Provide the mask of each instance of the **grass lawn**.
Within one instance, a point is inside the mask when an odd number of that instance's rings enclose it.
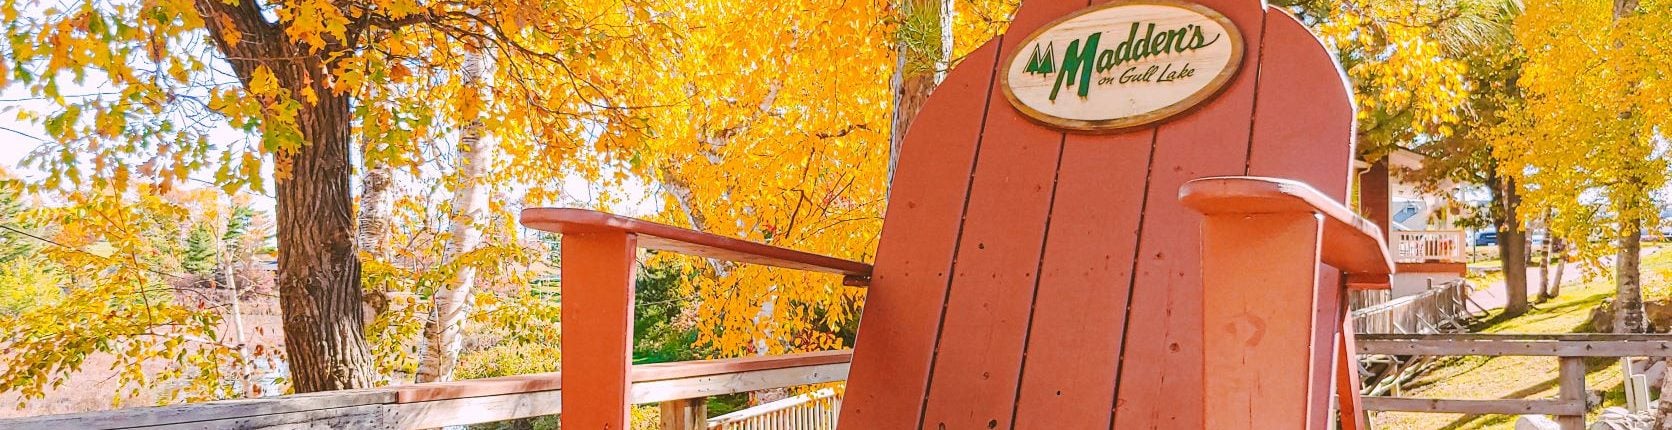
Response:
[[[1400,396],[1407,397],[1461,399],[1491,399],[1508,398],[1521,399],[1554,398],[1556,394],[1557,359],[1553,357],[1487,357],[1441,357],[1441,364],[1408,385]],[[1477,325],[1476,331],[1490,333],[1566,333],[1587,331],[1583,326],[1592,309],[1613,295],[1612,277],[1564,286],[1562,296],[1542,304],[1525,315],[1511,319],[1501,318],[1501,311],[1494,311]],[[1468,416],[1457,414],[1434,414],[1381,412],[1372,414],[1375,428],[1420,430],[1441,429],[1512,429],[1515,416]],[[1624,398],[1618,360],[1605,358],[1589,361],[1588,390],[1605,392],[1604,406],[1624,405]],[[1672,252],[1658,251],[1643,259],[1645,295],[1664,297],[1667,271],[1672,271]]]

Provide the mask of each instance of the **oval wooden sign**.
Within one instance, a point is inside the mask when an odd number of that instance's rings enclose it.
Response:
[[[1074,130],[1109,131],[1144,125],[1175,116],[1215,96],[1235,74],[1241,63],[1244,47],[1240,33],[1229,19],[1206,6],[1166,1],[1147,1],[1099,5],[1071,14],[1041,28],[1024,40],[1005,63],[1000,75],[1005,94],[1014,106],[1029,117],[1050,125]]]

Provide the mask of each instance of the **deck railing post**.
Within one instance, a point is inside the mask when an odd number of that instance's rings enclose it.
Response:
[[[1563,401],[1580,405],[1579,410],[1585,410],[1586,394],[1586,384],[1585,380],[1586,368],[1583,357],[1559,357],[1558,398]],[[1556,417],[1558,424],[1562,430],[1585,430],[1585,415],[1565,415]]]
[[[628,418],[633,306],[636,235],[621,231],[579,232],[564,233],[561,240],[561,340],[562,402],[561,427],[569,429],[625,430],[629,428]]]
[[[668,401],[659,403],[660,411],[661,430],[703,430],[707,428],[706,418],[706,398],[693,398]]]
[[[1330,372],[1332,368],[1314,369],[1314,332],[1319,328],[1315,310],[1319,294],[1318,278],[1323,220],[1319,215],[1308,211],[1258,214],[1219,214],[1206,216],[1202,225],[1204,306],[1203,316],[1205,400],[1205,428],[1220,429],[1311,428],[1327,411],[1313,410],[1310,384],[1316,371]],[[1332,321],[1328,330],[1336,330]]]

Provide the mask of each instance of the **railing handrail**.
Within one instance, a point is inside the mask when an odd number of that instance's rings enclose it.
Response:
[[[736,411],[708,419],[708,424],[711,428],[725,424],[744,421],[771,413],[813,403],[824,402],[830,399],[839,397],[834,389],[826,388],[814,392],[795,396]]]
[[[1365,410],[1434,413],[1489,414],[1514,415],[1533,413],[1555,415],[1562,430],[1581,430],[1585,428],[1584,415],[1587,411],[1585,391],[1586,357],[1672,357],[1672,334],[1468,334],[1387,334],[1355,336],[1356,352],[1360,354],[1427,356],[1553,356],[1559,358],[1558,395],[1556,399],[1454,399],[1410,398],[1391,396],[1365,396],[1362,401]]]
[[[1390,237],[1395,260],[1402,263],[1418,263],[1435,260],[1458,263],[1466,261],[1465,251],[1468,241],[1466,232],[1459,230],[1408,230],[1404,231],[1392,231]]]
[[[119,429],[164,427],[239,428],[302,424],[339,428],[427,429],[560,414],[560,373],[542,374],[306,394],[179,405],[0,419],[0,429],[19,430],[74,428],[80,430]],[[634,382],[629,390],[633,403],[658,403],[846,380],[851,350],[786,355],[634,366]]]

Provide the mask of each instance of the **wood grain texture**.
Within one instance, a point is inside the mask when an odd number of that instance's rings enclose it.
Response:
[[[1026,350],[1015,429],[1107,428],[1112,418],[1115,381],[1128,302],[1138,227],[1143,208],[1144,186],[1154,131],[1141,130],[1129,133],[1103,136],[1070,135],[1066,142],[1038,288]]]
[[[569,395],[563,397],[565,413],[560,418],[562,427],[607,430],[624,430],[628,429],[629,375],[633,331],[632,326],[635,261],[637,250],[634,234],[621,231],[571,232],[562,235],[561,250],[562,258],[560,291],[563,297],[561,350],[565,353],[559,367],[567,377],[560,380],[560,388]]]
[[[98,429],[157,426],[205,421],[218,418],[300,413],[330,409],[340,409],[393,402],[394,393],[380,389],[365,389],[298,394],[271,398],[218,401],[194,404],[122,409],[83,413],[28,417],[0,420],[0,428],[24,430],[41,429]]]
[[[990,94],[1000,41],[995,40],[969,54],[929,99],[908,133],[892,188],[874,271],[856,343],[852,373],[839,421],[849,428],[912,428],[919,421],[955,249],[981,131],[980,126]]]
[[[1178,203],[1176,192],[1187,180],[1208,176],[1245,174],[1260,48],[1250,42],[1237,76],[1218,97],[1189,114],[1159,125],[1149,181],[1129,315],[1113,427],[1119,429],[1202,428],[1202,410],[1179,405],[1197,404],[1203,397],[1201,324],[1202,320],[1199,217]],[[1244,0],[1211,0],[1200,2],[1231,19],[1249,41],[1263,40],[1264,2]]]
[[[554,233],[596,233],[623,232],[638,235],[638,245],[647,249],[671,251],[696,256],[739,262],[819,272],[835,273],[856,276],[870,276],[871,265],[757,243],[592,210],[569,208],[530,208],[522,211],[519,219],[520,223],[531,228]]]
[[[1314,416],[1325,416],[1328,409],[1313,409],[1310,377],[1313,373],[1314,333],[1319,330],[1314,311],[1318,298],[1317,271],[1323,231],[1322,218],[1315,213],[1220,214],[1207,216],[1202,226],[1203,244],[1203,367],[1205,371],[1205,392],[1195,408],[1204,413],[1205,429],[1244,429],[1267,428],[1300,429],[1323,428]],[[1336,330],[1331,322],[1326,330]]]
[[[1558,383],[1558,399],[1569,402],[1584,405],[1587,397],[1586,379],[1586,365],[1582,357],[1560,357],[1558,366],[1559,370]],[[1562,430],[1585,430],[1585,413],[1565,414],[1555,417]]]
[[[1392,273],[1394,266],[1391,256],[1375,227],[1338,202],[1305,184],[1292,180],[1264,177],[1234,176],[1230,177],[1212,177],[1193,180],[1180,188],[1178,199],[1182,204],[1206,215],[1228,214],[1308,213],[1321,215],[1324,223],[1325,251],[1320,261],[1352,275],[1387,275]]]
[[[1352,318],[1344,315],[1341,319],[1341,339],[1337,342],[1335,350],[1337,359],[1335,373],[1337,378],[1335,382],[1337,398],[1339,399],[1339,412],[1342,430],[1367,430],[1371,429],[1369,418],[1364,409],[1361,397],[1362,389],[1362,380],[1359,372],[1354,335],[1355,330]],[[1349,314],[1351,310],[1344,306],[1339,309],[1345,314]]]
[[[1363,397],[1365,410],[1440,413],[1517,415],[1528,414],[1563,415],[1581,415],[1585,413],[1585,403],[1562,400],[1527,400],[1515,399],[1493,400],[1460,400],[1405,398],[1374,396]]]
[[[1011,424],[1023,346],[1055,185],[1056,171],[1063,144],[1063,132],[1038,126],[1013,109],[995,87],[989,94],[988,109],[953,270],[922,419],[921,428],[995,428]],[[1054,18],[1085,6],[1084,2],[1042,3],[1019,11],[1009,33],[1030,32]],[[1007,42],[1002,49],[1015,50]]]
[[[793,354],[636,365],[631,368],[628,378],[635,383],[781,369],[787,369],[847,363],[851,360],[851,349]],[[562,374],[558,372],[545,373],[434,383],[394,386],[387,389],[395,394],[394,403],[408,403],[561,389]]]
[[[1601,340],[1514,340],[1425,338],[1411,339],[1394,338],[1386,340],[1361,336],[1356,340],[1357,354],[1448,356],[1476,355],[1489,356],[1556,356],[1579,357],[1672,357],[1672,341],[1665,340],[1645,341]]]
[[[1332,55],[1302,24],[1280,8],[1269,8],[1267,13],[1261,62],[1247,174],[1288,178],[1308,184],[1328,198],[1341,203],[1347,200],[1353,170],[1355,126],[1355,112],[1349,85]],[[1314,335],[1314,344],[1329,348],[1314,348],[1314,372],[1311,376],[1313,393],[1328,392],[1340,357],[1355,357],[1340,350],[1338,330],[1318,330]],[[1320,267],[1320,297],[1316,315],[1319,321],[1342,322],[1345,314],[1341,273],[1332,267]],[[1311,399],[1313,409],[1329,408],[1329,396],[1319,395]],[[1343,407],[1355,403],[1348,399],[1342,399]]]

